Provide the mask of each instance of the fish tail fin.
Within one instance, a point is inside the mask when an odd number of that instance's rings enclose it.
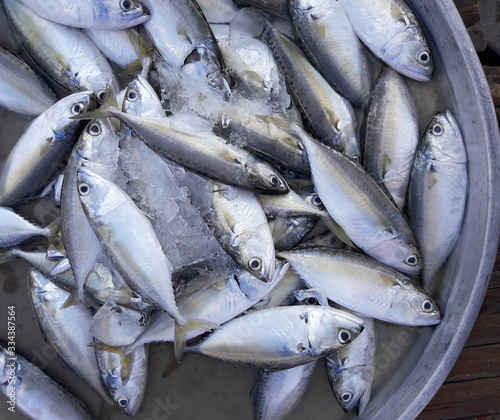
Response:
[[[87,120],[107,118],[114,117],[117,112],[119,113],[120,111],[116,97],[113,90],[108,86],[104,92],[105,98],[103,103],[101,107],[97,109],[90,111],[85,112],[81,114],[70,117],[70,119],[83,120]]]
[[[60,230],[61,222],[61,218],[62,217],[58,216],[48,224],[47,224],[44,229],[45,233],[45,236],[49,238],[53,238],[57,236]]]
[[[207,331],[217,329],[221,326],[215,323],[195,318],[189,318],[185,320],[185,324],[181,325],[177,320],[175,324],[174,337],[174,351],[176,359],[179,363],[182,358],[184,352],[184,348],[187,337],[187,334],[191,331]]]
[[[72,268],[71,267],[71,266],[68,258],[61,258],[51,271],[49,275],[55,276],[64,272]]]
[[[86,295],[84,291],[77,288],[74,292],[73,291],[61,306],[60,309],[61,310],[72,306],[81,304],[88,308],[96,306],[94,302]]]

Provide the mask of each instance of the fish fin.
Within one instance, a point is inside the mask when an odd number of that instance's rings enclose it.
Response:
[[[123,354],[124,355],[120,354],[121,358],[121,367],[122,379],[123,385],[127,385],[125,384],[129,381],[132,371],[135,357],[133,352],[127,354],[123,353]]]
[[[81,304],[88,308],[93,307],[97,306],[96,305],[84,292],[82,297],[78,296],[78,290],[73,291],[70,295],[61,306],[60,309],[61,310],[72,306]]]
[[[371,387],[367,387],[363,392],[358,402],[358,416],[361,416],[365,409],[370,399],[371,393]]]
[[[181,325],[177,322],[175,323],[174,338],[174,351],[176,359],[179,363],[182,358],[184,352],[184,348],[187,337],[188,331],[206,331],[218,329],[221,327],[215,323],[199,319],[193,318],[185,319],[186,323],[185,327]]]
[[[130,63],[124,66],[119,68],[120,69],[115,72],[115,74],[120,75],[133,75],[141,73],[143,69],[142,63],[138,60],[135,61]]]
[[[348,246],[352,248],[356,248],[356,247],[341,227],[341,226],[336,223],[329,215],[324,215],[326,216],[320,216],[320,218],[327,227],[343,242]]]
[[[51,271],[49,275],[54,276],[60,274],[72,268],[69,260],[68,258],[61,258]]]
[[[77,305],[80,303],[76,296],[76,293],[74,292],[69,295],[69,296],[61,306],[59,309],[62,310],[69,307],[76,305]]]
[[[69,117],[70,119],[83,120],[87,120],[107,118],[114,117],[117,112],[121,112],[117,102],[116,97],[111,87],[107,86],[105,90],[105,98],[104,102],[100,108],[77,115]]]

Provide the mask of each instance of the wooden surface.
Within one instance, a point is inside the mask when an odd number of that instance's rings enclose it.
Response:
[[[500,419],[500,252],[498,252],[495,265],[487,293],[477,320],[461,354],[446,381],[417,420],[456,419],[477,419],[481,420]],[[487,48],[487,38],[483,32],[474,26],[480,20],[478,0],[454,0],[457,6],[483,64],[489,64],[483,66],[489,84],[497,114],[500,118],[500,56],[492,55],[491,47]]]
[[[500,252],[498,252],[494,269],[487,293],[479,315],[474,327],[457,362],[443,385],[430,403],[418,418],[418,420],[453,419],[500,419]]]

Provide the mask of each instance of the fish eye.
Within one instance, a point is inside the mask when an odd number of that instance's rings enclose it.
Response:
[[[146,314],[144,312],[140,312],[140,316],[141,315],[138,321],[139,326],[143,327],[144,326],[146,325]]]
[[[250,259],[248,263],[248,268],[252,271],[258,271],[261,267],[262,262],[260,258],[256,257],[254,257]]]
[[[134,2],[130,0],[121,0],[120,3],[120,7],[125,11],[129,11],[135,7]]]
[[[105,101],[106,97],[106,93],[105,89],[99,89],[96,93],[97,98],[100,103],[103,103]]]
[[[317,194],[315,194],[311,197],[311,201],[314,206],[319,208],[323,208],[323,203],[322,201]]]
[[[93,136],[97,136],[97,135],[101,134],[101,128],[99,124],[97,123],[92,123],[94,124],[90,124],[87,130],[88,133]]]
[[[83,103],[79,102],[72,105],[71,109],[71,113],[74,115],[76,115],[80,114],[85,110],[85,106]]]
[[[344,329],[341,329],[338,334],[338,339],[341,344],[345,344],[349,342],[351,339],[351,333],[348,331]]]
[[[434,306],[432,302],[428,299],[426,299],[421,303],[420,307],[422,311],[427,313],[431,312],[434,308]]]
[[[124,397],[121,397],[116,400],[116,401],[119,407],[122,408],[126,408],[128,406],[129,402],[128,398]]]
[[[316,298],[310,297],[305,300],[305,303],[308,305],[316,305],[318,304],[318,300]]]
[[[90,192],[90,187],[89,185],[85,183],[81,183],[78,187],[79,194],[82,196],[85,196],[89,194]]]
[[[127,92],[127,100],[131,102],[133,102],[137,100],[138,98],[138,94],[136,90],[132,89]]]
[[[428,51],[424,50],[425,51],[422,51],[418,54],[417,59],[421,64],[425,64],[429,63],[430,59],[430,54]]]
[[[410,255],[405,259],[405,263],[410,266],[416,266],[418,262],[418,258],[414,255]]]
[[[347,392],[342,393],[341,398],[342,402],[347,403],[351,401],[353,397],[353,395],[352,393],[347,391]]]
[[[274,186],[278,186],[280,183],[278,177],[275,175],[271,175],[270,179],[270,183]]]
[[[431,129],[432,134],[436,136],[439,136],[443,134],[444,130],[441,124],[440,123],[435,123]]]

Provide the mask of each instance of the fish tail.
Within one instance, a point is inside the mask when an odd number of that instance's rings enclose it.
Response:
[[[107,118],[114,117],[116,113],[120,111],[115,95],[112,89],[108,86],[105,90],[105,98],[104,102],[100,108],[77,115],[70,117],[70,119],[83,120],[87,120]]]
[[[64,272],[70,269],[71,267],[68,258],[63,258],[59,260],[59,261],[54,267],[51,271],[50,274],[51,276],[55,276]]]
[[[48,224],[46,225],[44,229],[45,233],[45,237],[52,238],[56,237],[60,229],[61,223],[61,216],[57,217]]]
[[[187,334],[191,331],[207,331],[217,329],[221,326],[215,323],[195,318],[189,318],[185,320],[185,325],[181,325],[177,320],[175,324],[174,335],[174,351],[176,359],[179,363],[182,358],[184,352],[184,348],[187,337]]]
[[[77,288],[74,292],[73,291],[61,306],[60,309],[61,310],[72,306],[81,304],[88,308],[89,307],[96,307],[95,303],[86,295],[84,291]]]

